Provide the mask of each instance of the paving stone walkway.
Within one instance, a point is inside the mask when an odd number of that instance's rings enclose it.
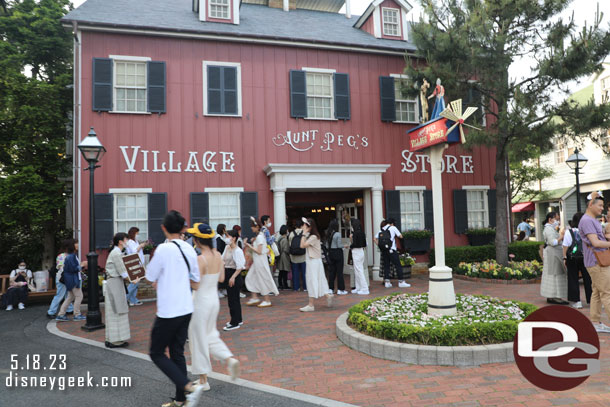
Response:
[[[280,296],[272,299],[273,307],[262,309],[243,306],[245,324],[242,329],[221,333],[222,338],[242,362],[242,377],[249,380],[299,392],[367,407],[412,406],[501,406],[506,407],[531,406],[610,406],[610,334],[601,334],[601,372],[589,378],[583,385],[565,392],[547,392],[532,386],[520,373],[515,364],[491,364],[480,367],[449,367],[408,365],[374,358],[350,349],[339,341],[335,334],[335,319],[359,300],[396,292],[424,292],[428,289],[427,276],[417,275],[409,281],[413,287],[406,289],[386,289],[376,282],[372,284],[370,296],[349,295],[336,298],[335,307],[328,309],[323,299],[317,300],[315,313],[302,313],[297,309],[307,303],[306,293],[280,292]],[[482,294],[531,302],[541,307],[546,304],[539,294],[539,285],[502,285],[456,280],[455,287],[457,293]],[[150,330],[154,319],[155,303],[150,303],[129,309],[132,334],[130,349],[147,354]],[[80,329],[81,322],[59,323],[60,330],[71,334],[103,342],[105,332],[86,333]],[[222,299],[218,323],[219,329],[229,320],[226,299]],[[225,374],[224,368],[216,363],[214,370]],[[588,305],[582,311],[588,316]],[[610,324],[605,314],[604,323]]]

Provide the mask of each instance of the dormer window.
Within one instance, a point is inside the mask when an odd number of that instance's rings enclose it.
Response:
[[[230,19],[230,9],[229,0],[208,0],[209,8],[209,17],[211,18],[226,19]]]
[[[400,10],[392,8],[382,8],[383,22],[383,34],[389,36],[401,36],[400,17]]]

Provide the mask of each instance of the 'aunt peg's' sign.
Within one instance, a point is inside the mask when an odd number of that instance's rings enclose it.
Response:
[[[320,149],[326,152],[333,151],[333,147],[348,147],[358,151],[360,147],[366,148],[369,144],[367,137],[362,137],[358,134],[354,136],[334,135],[336,134],[327,131],[324,135],[320,134],[318,130],[310,130],[293,133],[287,130],[286,134],[278,133],[272,140],[277,147],[288,145],[296,151],[301,152],[310,151],[318,142],[320,145]]]

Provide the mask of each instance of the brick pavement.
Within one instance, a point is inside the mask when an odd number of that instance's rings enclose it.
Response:
[[[335,319],[352,305],[361,300],[399,291],[412,292],[426,291],[428,287],[425,275],[416,275],[411,281],[412,287],[408,289],[386,289],[376,282],[371,286],[371,296],[366,297],[351,295],[336,297],[336,305],[331,309],[326,308],[323,298],[317,301],[315,313],[302,313],[297,310],[307,302],[306,294],[282,291],[279,297],[272,298],[273,308],[261,309],[243,306],[245,324],[242,329],[230,332],[221,332],[222,338],[242,362],[242,377],[249,380],[299,392],[368,407],[409,406],[501,406],[506,407],[529,406],[610,406],[610,334],[600,335],[602,371],[589,379],[581,386],[566,392],[547,392],[534,387],[521,375],[515,364],[491,364],[480,367],[450,367],[409,365],[377,359],[350,349],[342,344],[335,335]],[[545,305],[544,299],[539,296],[539,285],[501,285],[455,280],[455,288],[458,293],[482,294],[531,302],[539,306]],[[154,318],[155,303],[148,303],[130,310],[132,337],[130,349],[147,354],[150,329]],[[81,322],[59,323],[60,330],[74,335],[104,342],[104,331],[86,333],[80,329]],[[219,330],[228,319],[228,308],[223,298],[218,322]],[[224,373],[224,369],[217,363],[214,370]],[[588,315],[588,305],[582,310]]]

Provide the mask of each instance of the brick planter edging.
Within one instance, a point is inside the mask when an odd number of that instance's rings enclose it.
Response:
[[[347,323],[348,311],[338,317],[336,321],[336,333],[339,340],[352,349],[374,357],[403,363],[423,365],[464,366],[477,366],[482,364],[514,362],[513,342],[499,344],[472,346],[435,346],[408,344],[385,340],[365,335],[353,329]]]
[[[452,278],[468,281],[479,282],[483,283],[496,284],[507,284],[511,285],[534,284],[539,284],[541,281],[540,277],[535,279],[511,280],[491,279],[483,278],[479,278],[462,275],[454,273]]]

